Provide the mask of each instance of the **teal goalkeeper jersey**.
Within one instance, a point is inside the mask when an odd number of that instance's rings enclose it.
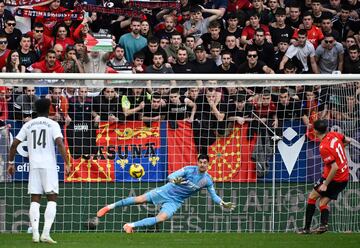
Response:
[[[213,182],[210,176],[207,172],[203,173],[199,172],[198,166],[187,166],[174,172],[168,176],[169,181],[170,180],[181,176],[184,180],[183,184],[177,185],[170,182],[163,186],[157,189],[157,193],[161,195],[163,198],[171,200],[178,202],[184,202],[184,200],[188,198],[195,193],[199,191],[203,188],[207,189],[212,199],[215,203],[220,204],[221,198],[217,195],[215,191]]]

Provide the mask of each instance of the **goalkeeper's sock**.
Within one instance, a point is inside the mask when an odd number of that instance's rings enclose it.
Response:
[[[55,218],[56,214],[56,209],[57,203],[53,201],[48,201],[46,209],[44,214],[45,220],[42,236],[49,237],[50,233],[50,230]]]
[[[137,227],[150,226],[154,225],[158,222],[156,218],[157,217],[148,217],[150,218],[146,218],[136,222],[130,224],[132,227],[137,228]]]
[[[321,225],[325,226],[326,225],[328,224],[329,213],[329,209],[327,205],[323,205],[325,206],[320,206],[321,215],[320,219],[321,221]]]
[[[130,197],[123,199],[112,204],[111,204],[107,206],[111,209],[115,209],[113,208],[119,207],[133,205],[135,204],[135,197]]]
[[[312,220],[315,211],[316,205],[315,207],[316,201],[315,199],[308,199],[307,208],[306,206],[305,223],[305,229],[310,229]]]
[[[33,234],[37,234],[39,233],[39,229],[40,211],[40,204],[37,202],[31,202],[30,207],[29,213],[30,221],[32,229]]]

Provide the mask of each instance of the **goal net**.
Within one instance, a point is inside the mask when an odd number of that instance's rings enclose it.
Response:
[[[165,184],[169,174],[188,165],[196,165],[198,154],[208,154],[210,158],[208,171],[214,181],[217,194],[225,200],[237,204],[233,212],[223,210],[213,202],[205,189],[187,200],[171,219],[159,225],[138,231],[199,232],[291,232],[303,226],[307,197],[315,182],[320,178],[323,165],[319,152],[319,143],[314,134],[312,123],[318,119],[327,119],[331,129],[352,137],[352,142],[345,150],[350,170],[350,181],[347,187],[330,206],[330,230],[337,232],[360,232],[360,189],[359,185],[360,167],[360,79],[350,75],[273,75],[153,75],[115,75],[31,74],[19,75],[3,74],[0,91],[0,232],[16,232],[27,231],[30,225],[28,212],[30,201],[27,191],[29,166],[26,140],[18,148],[15,160],[16,174],[11,178],[6,172],[7,155],[10,144],[25,122],[36,117],[35,100],[44,96],[51,100],[50,117],[61,125],[71,166],[71,174],[65,177],[62,156],[57,155],[60,186],[57,214],[53,230],[57,232],[96,232],[121,231],[124,223],[155,215],[159,212],[159,207],[151,204],[117,208],[102,218],[95,230],[89,230],[87,223],[101,207],[126,197],[138,195]],[[141,164],[145,173],[141,178],[133,178],[128,171],[133,164]],[[318,208],[313,220],[313,227],[320,223]],[[42,198],[41,213],[44,213],[46,199]]]

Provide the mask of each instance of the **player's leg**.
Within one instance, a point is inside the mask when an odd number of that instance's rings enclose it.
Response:
[[[59,188],[58,181],[58,174],[56,168],[52,168],[50,169],[43,169],[41,170],[43,185],[44,190],[47,196],[47,204],[44,215],[44,224],[43,231],[40,238],[41,242],[50,243],[58,243],[50,237],[50,232],[51,228],[56,216],[57,208],[57,200]]]
[[[142,195],[134,197],[129,197],[118,201],[114,203],[108,205],[100,209],[97,213],[97,217],[103,217],[106,213],[115,208],[120,207],[138,204],[143,204],[149,202],[148,200],[149,200],[145,193]]]
[[[319,228],[316,229],[315,232],[316,233],[320,234],[325,232],[328,231],[328,225],[329,213],[329,209],[328,205],[331,200],[329,197],[321,197],[319,202],[320,214],[321,212],[320,220],[320,224]]]
[[[316,207],[315,205],[317,200],[320,196],[320,195],[314,188],[309,195],[307,202],[306,210],[305,215],[305,224],[304,228],[301,229],[297,232],[300,234],[310,234],[310,229],[313,216],[315,212]]]
[[[125,224],[123,228],[126,233],[133,233],[135,228],[155,225],[156,223],[163,222],[168,219],[170,219],[177,210],[181,207],[181,203],[169,202],[165,202],[162,206],[162,207],[159,213],[156,217],[151,217],[143,219],[133,223],[129,223]]]
[[[28,192],[31,196],[31,200],[29,212],[29,216],[32,229],[32,234],[33,234],[32,238],[33,242],[38,243],[40,240],[39,228],[40,216],[40,206],[41,196],[43,193],[43,189],[41,184],[39,172],[39,169],[32,169],[30,168],[28,184]]]

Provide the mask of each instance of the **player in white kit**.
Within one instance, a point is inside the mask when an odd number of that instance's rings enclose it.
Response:
[[[11,145],[8,158],[8,173],[12,176],[15,172],[14,160],[17,146],[26,139],[28,143],[29,161],[30,165],[28,185],[28,194],[31,194],[31,201],[29,214],[33,235],[33,242],[57,243],[50,236],[50,230],[56,215],[56,202],[59,189],[55,145],[56,144],[61,155],[65,162],[65,172],[67,175],[70,171],[70,165],[67,156],[60,127],[58,123],[48,118],[50,103],[50,99],[40,99],[35,102],[35,105],[38,117],[24,124]],[[40,202],[42,194],[46,194],[48,201],[44,215],[45,219],[43,230],[40,238],[39,230],[40,210]]]

